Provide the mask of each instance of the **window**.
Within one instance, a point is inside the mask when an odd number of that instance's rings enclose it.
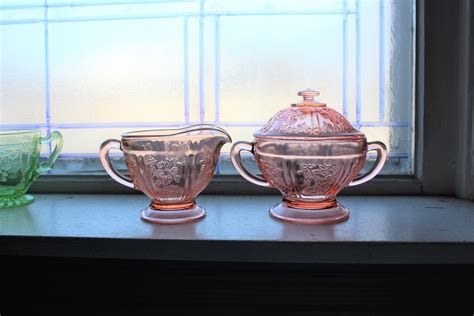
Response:
[[[230,0],[183,1],[179,0],[122,1],[63,0],[22,0],[1,4],[1,91],[0,120],[1,128],[41,128],[44,135],[51,130],[61,130],[65,142],[61,161],[57,163],[56,173],[70,173],[99,170],[96,159],[100,143],[107,138],[118,138],[123,131],[166,126],[171,127],[203,122],[221,125],[237,140],[251,140],[253,132],[263,125],[273,114],[299,98],[295,92],[308,87],[319,90],[322,94],[319,98],[342,113],[371,140],[382,140],[389,148],[389,161],[382,172],[386,174],[409,175],[414,174],[414,73],[415,1],[387,0],[343,0],[339,1],[277,0],[236,1]],[[225,156],[229,149],[228,145],[223,150],[219,174],[236,173]]]

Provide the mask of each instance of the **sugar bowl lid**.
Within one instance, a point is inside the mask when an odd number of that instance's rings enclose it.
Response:
[[[313,138],[336,137],[341,138],[365,137],[364,134],[356,130],[344,116],[335,110],[326,106],[326,104],[313,99],[320,94],[318,91],[308,89],[298,92],[298,95],[303,97],[303,101],[293,104],[289,107],[282,110],[277,113],[258,131],[254,133],[254,137],[259,138],[281,138],[285,139],[300,138]]]

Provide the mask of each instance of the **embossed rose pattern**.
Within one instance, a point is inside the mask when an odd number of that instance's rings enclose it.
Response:
[[[14,174],[17,176],[17,180],[24,181],[23,176],[29,172],[30,167],[34,167],[35,166],[30,166],[31,156],[30,152],[32,148],[29,143],[21,143],[17,145],[9,145],[8,149],[0,149],[0,183],[6,183],[10,175]]]
[[[8,178],[8,173],[6,169],[0,169],[0,182],[6,183]]]
[[[153,156],[145,156],[145,163],[148,168],[151,172],[151,176],[152,176],[156,184],[161,187],[164,186],[168,186],[174,183],[178,184],[181,180],[182,176],[180,172],[183,167],[183,164],[179,162],[174,158],[165,158],[165,160],[158,160]]]
[[[328,192],[337,181],[336,177],[336,173],[338,169],[335,164],[301,164],[297,174],[303,176],[303,194],[312,194],[316,195],[323,194],[327,194]]]
[[[277,188],[284,191],[288,189],[288,185],[287,185],[282,177],[283,173],[282,169],[279,164],[274,162],[270,160],[271,161],[261,161],[261,168],[263,176],[264,174],[265,179],[267,179],[273,187]]]
[[[178,161],[174,158],[163,158],[152,155],[139,156],[128,154],[125,159],[130,176],[136,188],[144,192],[152,198],[155,197],[158,191],[160,196],[178,196],[182,194],[183,189],[179,185],[182,179],[182,173],[184,168],[183,164]]]
[[[11,167],[11,160],[14,158],[9,158],[12,156],[8,155],[11,153],[8,151],[4,152],[0,155],[0,183],[6,183],[8,179],[9,172]]]
[[[143,182],[139,172],[139,169],[136,161],[137,157],[127,155],[126,157],[125,155],[125,160],[129,173],[130,177],[132,180],[136,188],[142,188],[143,186]]]
[[[209,182],[213,175],[214,169],[220,153],[213,153],[215,154],[198,156],[195,164],[196,172],[191,172],[189,181],[184,181],[185,171],[185,164],[172,157],[165,157],[161,155],[142,155],[126,154],[125,160],[131,178],[136,188],[142,191],[153,199],[174,199],[181,200],[187,196],[193,196],[203,189]]]
[[[212,178],[214,171],[214,166],[215,166],[218,159],[218,156],[214,155],[207,155],[198,161],[198,176],[196,180],[196,186],[199,187],[204,187],[208,184],[210,179]]]
[[[292,134],[291,135],[305,134],[313,136],[326,135],[338,133],[351,133],[356,131],[352,126],[341,114],[334,110],[329,108],[311,108],[310,110],[302,108],[288,108],[279,112],[267,122],[261,130],[262,133]]]

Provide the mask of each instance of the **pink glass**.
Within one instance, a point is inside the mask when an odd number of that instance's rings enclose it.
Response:
[[[283,194],[283,201],[270,209],[270,215],[289,222],[313,224],[320,224],[340,222],[349,219],[349,210],[336,201],[336,196],[344,187],[357,185],[369,181],[382,169],[387,155],[385,144],[378,142],[367,143],[365,135],[353,128],[342,114],[313,99],[319,92],[308,89],[298,93],[304,100],[278,112],[260,131],[254,134],[254,142],[236,142],[231,149],[231,160],[238,172],[247,180],[260,186],[277,188]],[[240,155],[241,151],[247,151],[253,154],[263,177],[252,174],[243,166]],[[365,163],[367,151],[377,151],[377,159],[372,169],[362,176],[357,176]]]
[[[123,133],[121,142],[114,139],[106,140],[100,147],[100,158],[106,172],[116,181],[128,187],[138,189],[147,195],[152,201],[149,207],[141,212],[141,218],[146,221],[164,224],[175,224],[193,221],[205,216],[205,210],[195,203],[195,198],[209,183],[213,176],[219,157],[221,147],[227,142],[231,142],[231,137],[224,129],[215,126],[202,124],[179,129],[161,129]],[[112,166],[109,155],[109,151],[112,147],[123,151],[130,178],[120,173]]]

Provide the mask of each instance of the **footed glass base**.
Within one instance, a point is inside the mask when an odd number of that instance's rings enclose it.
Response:
[[[161,224],[178,224],[191,222],[199,219],[205,216],[205,210],[197,205],[193,203],[190,208],[182,209],[172,209],[174,210],[166,209],[167,210],[159,209],[155,209],[151,207],[151,206],[141,212],[141,216],[142,220],[149,222]]]
[[[30,195],[26,194],[24,195],[18,196],[16,197],[0,198],[0,209],[5,208],[15,207],[32,203],[34,201],[34,197]]]
[[[298,208],[290,207],[284,200],[278,204],[272,207],[269,212],[274,217],[285,221],[302,224],[328,224],[341,222],[347,220],[349,217],[349,210],[345,207],[337,202],[333,204],[333,206],[327,208],[317,209]]]

